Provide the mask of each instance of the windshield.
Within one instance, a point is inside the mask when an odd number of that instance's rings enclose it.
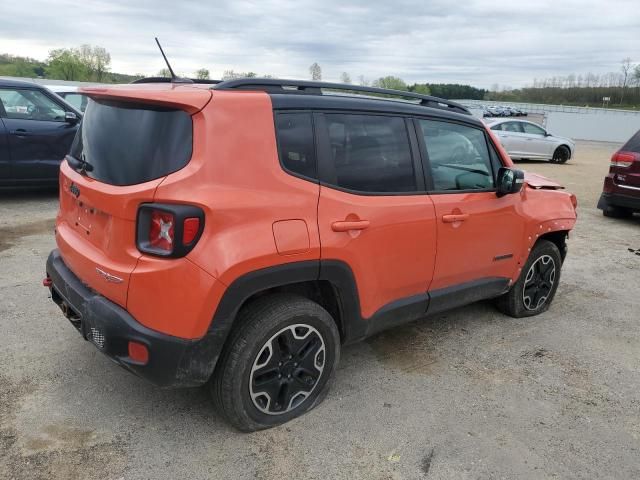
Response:
[[[190,161],[192,150],[192,121],[190,115],[184,111],[155,105],[89,99],[82,123],[71,148],[71,156],[86,163],[91,167],[86,169],[86,174],[90,177],[105,183],[121,186],[141,183],[162,177],[181,169]]]

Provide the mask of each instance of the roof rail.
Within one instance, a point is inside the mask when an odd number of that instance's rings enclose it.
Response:
[[[450,110],[470,115],[469,110],[461,104],[441,98],[420,94],[413,92],[347,84],[314,81],[261,78],[243,78],[224,81],[218,83],[211,88],[218,90],[240,89],[245,90],[260,90],[272,93],[323,95],[322,89],[350,92],[359,92],[380,95],[385,95],[408,99],[418,99],[421,106]]]
[[[131,82],[132,84],[153,83],[172,83],[173,79],[170,77],[147,77],[143,78],[137,79]],[[187,79],[193,83],[206,84],[216,84],[221,83],[221,80],[197,79]]]

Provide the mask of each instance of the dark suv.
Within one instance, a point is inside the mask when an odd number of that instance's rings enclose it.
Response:
[[[603,191],[599,201],[597,207],[602,210],[604,215],[610,217],[629,217],[635,212],[640,212],[640,130],[626,142],[622,148],[612,155],[609,172],[604,181]]]
[[[57,185],[60,163],[69,150],[78,127],[81,113],[65,101],[41,85],[19,81],[0,79],[0,187],[40,186]]]

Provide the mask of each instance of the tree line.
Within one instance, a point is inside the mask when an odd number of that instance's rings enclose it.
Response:
[[[512,89],[493,85],[487,96],[489,100],[539,103],[596,106],[610,106],[635,107],[640,106],[640,63],[634,64],[630,58],[626,58],[621,61],[620,71],[601,74],[588,73],[584,74],[573,74],[534,80],[531,86],[519,89]]]
[[[108,51],[102,47],[85,44],[74,48],[62,48],[50,50],[47,60],[42,61],[31,58],[5,54],[0,54],[0,75],[7,76],[77,81],[83,81],[105,83],[126,83],[141,77],[143,75],[130,75],[110,72],[111,57]]]

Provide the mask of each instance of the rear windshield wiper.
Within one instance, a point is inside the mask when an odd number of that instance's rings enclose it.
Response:
[[[66,159],[70,166],[75,170],[82,174],[84,174],[93,170],[93,166],[85,160],[83,153],[82,159],[78,159],[71,155],[66,155],[65,159]]]

